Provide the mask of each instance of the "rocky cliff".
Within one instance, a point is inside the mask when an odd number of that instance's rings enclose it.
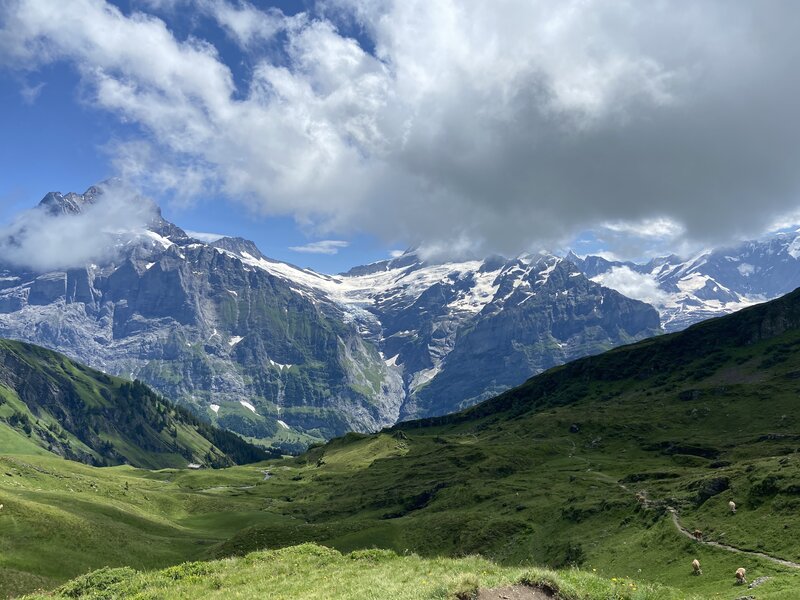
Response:
[[[659,332],[658,314],[651,307],[588,280],[571,261],[544,254],[451,263],[428,263],[411,251],[398,259],[361,267],[343,275],[328,276],[266,258],[251,241],[227,237],[210,244],[192,238],[177,226],[164,220],[157,211],[148,226],[116,235],[113,258],[76,268],[35,272],[10,264],[0,266],[0,336],[25,340],[51,348],[110,373],[143,380],[165,395],[189,406],[216,423],[249,438],[277,443],[288,450],[351,430],[375,430],[406,418],[440,414],[481,400],[555,364]],[[105,199],[103,186],[90,188],[84,195],[48,193],[37,209],[57,218],[73,218]]]

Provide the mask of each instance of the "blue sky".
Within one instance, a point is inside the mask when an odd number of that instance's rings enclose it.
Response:
[[[141,130],[134,124],[126,123],[113,114],[97,108],[82,98],[81,80],[73,64],[61,61],[27,73],[0,69],[0,129],[3,133],[0,154],[0,222],[6,222],[19,212],[33,206],[49,191],[82,192],[91,185],[116,174],[107,146],[112,138],[141,135]],[[384,243],[369,234],[353,233],[347,236],[348,247],[338,248],[336,254],[302,253],[290,249],[318,240],[302,230],[291,216],[262,216],[220,195],[195,198],[189,203],[175,202],[170,193],[155,198],[161,205],[165,217],[188,230],[226,234],[254,240],[266,255],[325,272],[337,272],[387,257],[395,247]],[[177,36],[200,35],[214,44],[230,65],[235,76],[243,82],[249,68],[245,59],[211,19],[169,19]],[[302,9],[302,2],[288,1],[269,3],[290,14]],[[116,2],[124,11],[129,12],[134,2]]]
[[[0,126],[4,141],[0,146],[0,207],[0,222],[6,222],[19,212],[33,206],[49,191],[82,193],[87,187],[116,174],[105,148],[112,136],[124,135],[135,128],[120,122],[115,116],[94,108],[81,101],[79,95],[80,80],[68,64],[56,64],[27,77],[0,71]],[[224,197],[200,198],[187,205],[171,201],[169,194],[157,199],[166,218],[188,230],[226,234],[254,240],[264,253],[274,258],[332,273],[346,270],[353,266],[385,258],[391,249],[373,236],[362,234],[349,236],[349,247],[339,249],[336,255],[298,253],[288,248],[304,245],[314,240],[304,234],[291,217],[266,217],[255,215],[245,207],[230,202]],[[26,100],[22,90],[44,84],[32,101]]]
[[[117,174],[160,203],[167,217],[186,229],[251,238],[270,256],[330,273],[382,258],[411,245],[436,258],[572,249],[635,259],[733,242],[797,220],[800,203],[800,123],[798,119],[800,42],[791,26],[800,16],[800,5],[777,4],[754,11],[750,3],[711,0],[680,11],[671,3],[628,3],[510,0],[502,8],[480,1],[315,0],[272,2],[237,0],[38,0],[5,0],[0,6],[0,220],[5,221],[52,190],[77,191]],[[292,250],[309,245],[336,253],[318,254]]]

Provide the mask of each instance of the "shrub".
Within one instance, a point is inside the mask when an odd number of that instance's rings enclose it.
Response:
[[[206,575],[210,573],[210,567],[208,563],[204,562],[189,562],[165,569],[161,573],[174,580],[180,580],[188,578]]]
[[[358,550],[351,552],[348,556],[351,560],[364,561],[373,563],[377,563],[390,560],[397,558],[397,554],[390,550],[380,549],[365,549],[363,550]]]
[[[83,575],[71,581],[59,588],[58,592],[63,595],[75,598],[86,596],[103,597],[102,593],[111,587],[136,575],[137,571],[129,567],[113,568],[105,567],[103,568]]]
[[[470,574],[468,575],[462,575],[455,583],[452,588],[452,597],[456,600],[471,600],[476,597],[479,586],[479,579],[474,575]]]
[[[758,506],[764,502],[769,497],[776,495],[780,490],[780,484],[783,477],[771,474],[754,484],[749,491],[748,499],[753,506]]]

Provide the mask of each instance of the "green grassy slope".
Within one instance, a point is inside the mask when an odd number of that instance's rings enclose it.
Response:
[[[111,465],[126,462],[134,465],[153,468],[185,466],[190,461],[219,466],[264,459],[269,454],[248,444],[233,434],[219,430],[201,421],[185,410],[171,405],[141,383],[124,381],[80,365],[57,353],[29,344],[0,340],[0,453],[26,453],[40,454],[45,450],[76,460],[96,465]]]
[[[504,568],[478,557],[455,559],[424,559],[414,555],[402,556],[384,550],[366,550],[343,555],[334,550],[311,544],[281,550],[251,553],[245,557],[221,561],[188,563],[157,572],[142,573],[126,568],[100,570],[68,583],[55,594],[30,598],[180,598],[269,598],[273,600],[352,600],[383,599],[411,600],[469,598],[476,590],[520,583],[556,591],[563,600],[665,600],[686,598],[680,591],[620,579],[613,581],[575,570],[555,572],[538,569]]]
[[[262,499],[252,493],[252,485],[265,479],[257,466],[215,471],[190,471],[171,469],[147,471],[125,466],[97,468],[51,456],[0,456],[0,537],[0,598],[40,587],[50,588],[73,576],[108,565],[129,565],[138,569],[150,569],[204,557],[210,548],[226,540],[244,527],[290,521],[291,517],[264,511]]]
[[[6,594],[54,584],[101,565],[149,568],[190,560],[221,558],[312,541],[346,552],[373,547],[416,553],[427,559],[480,554],[508,568],[542,565],[559,568],[575,565],[606,580],[627,578],[669,586],[690,597],[732,599],[753,593],[760,600],[796,600],[800,571],[752,554],[738,554],[688,539],[674,525],[671,510],[685,528],[703,530],[704,539],[800,563],[800,418],[797,413],[800,390],[800,293],[795,294],[671,336],[665,336],[556,368],[493,400],[458,415],[409,424],[372,436],[351,434],[309,451],[303,457],[217,471],[198,472],[76,468],[70,462],[31,456],[8,477],[0,467],[0,503],[7,503],[0,516],[0,578]],[[36,553],[44,547],[55,554],[77,536],[85,536],[78,564],[57,565]],[[749,579],[771,578],[753,592],[735,585],[733,574],[738,567],[747,567]],[[116,551],[91,537],[113,526],[123,528],[104,538]],[[76,514],[75,520],[47,518],[50,510]],[[690,573],[692,559],[699,558],[704,572],[699,578]],[[120,513],[98,525],[95,520],[113,509]],[[37,530],[56,532],[29,538],[20,533]],[[158,540],[160,555],[141,551]],[[731,498],[739,505],[735,516],[727,508]],[[122,479],[131,482],[122,497]]]

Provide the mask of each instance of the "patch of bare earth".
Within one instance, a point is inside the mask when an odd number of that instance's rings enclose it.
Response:
[[[765,373],[760,373],[756,368],[748,369],[747,367],[755,364],[755,359],[740,366],[724,368],[714,375],[709,381],[715,384],[727,385],[738,384],[746,384],[759,383],[765,381],[766,377]]]
[[[525,585],[516,585],[499,588],[479,590],[476,600],[554,600],[556,597],[554,593],[547,589],[536,587],[532,587]]]

